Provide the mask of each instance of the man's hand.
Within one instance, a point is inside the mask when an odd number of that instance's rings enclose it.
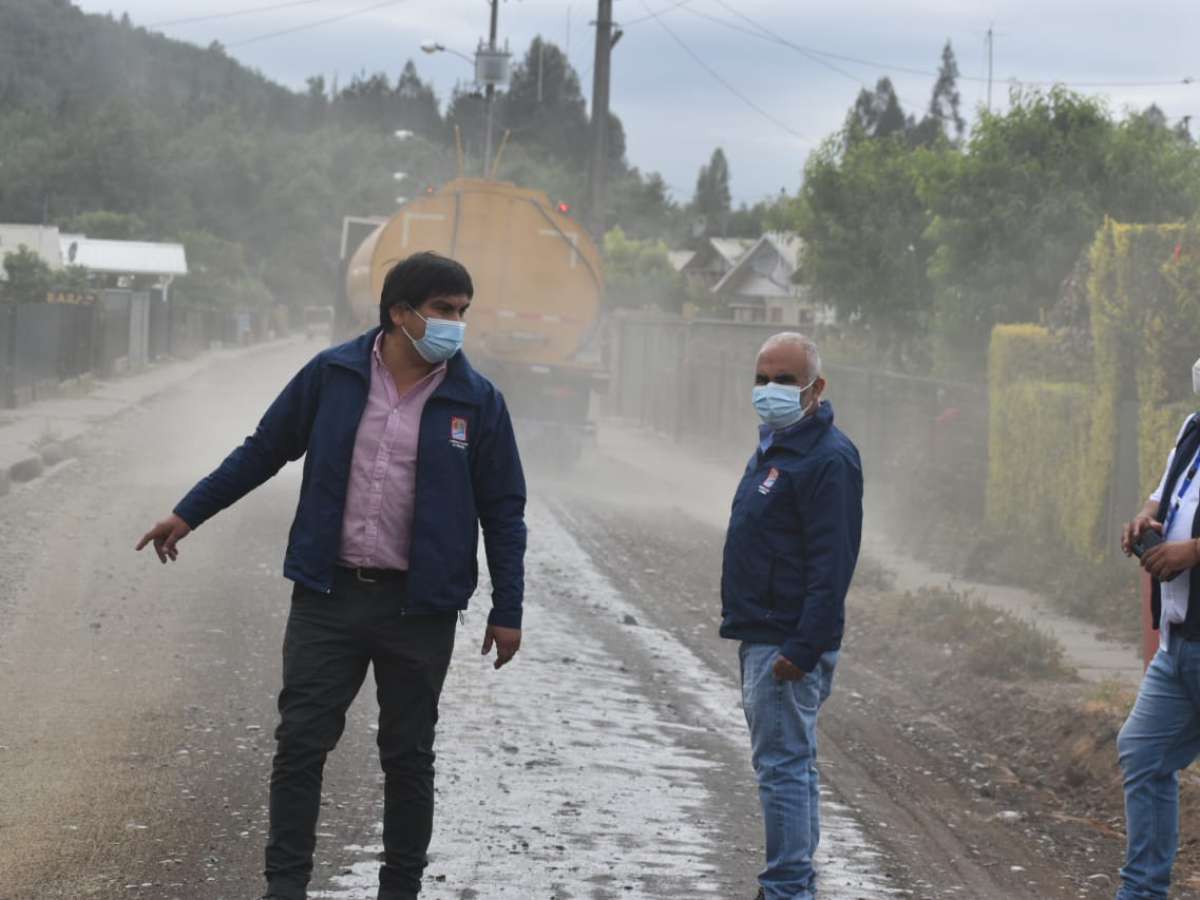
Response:
[[[497,657],[493,667],[497,670],[512,660],[520,647],[522,633],[520,629],[508,628],[495,625],[488,625],[485,634],[482,649],[482,655],[487,656],[495,643]]]
[[[1135,519],[1125,524],[1122,531],[1121,542],[1121,548],[1127,557],[1133,554],[1133,546],[1146,530],[1154,530],[1162,534],[1162,524],[1156,521],[1153,514],[1143,510]]]
[[[1160,581],[1170,580],[1179,574],[1200,564],[1200,548],[1195,540],[1165,542],[1147,551],[1141,559],[1141,565],[1151,576]]]
[[[191,529],[185,521],[177,515],[173,514],[158,523],[144,535],[136,547],[136,551],[141,551],[152,542],[156,553],[161,562],[175,561],[178,556],[177,543],[189,534]]]
[[[802,670],[789,660],[780,654],[773,665],[773,674],[777,681],[798,681],[803,679],[809,674]]]

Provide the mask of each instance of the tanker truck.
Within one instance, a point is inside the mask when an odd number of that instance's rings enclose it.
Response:
[[[391,267],[414,252],[435,251],[464,263],[474,279],[475,295],[468,317],[465,349],[473,364],[498,386],[508,401],[523,450],[529,456],[560,464],[573,461],[593,434],[588,415],[591,392],[603,386],[605,378],[595,343],[603,288],[600,255],[584,228],[570,217],[568,208],[553,206],[545,193],[493,180],[459,178],[403,204],[392,217],[373,226],[346,263],[343,314],[356,331],[376,325],[383,280]]]

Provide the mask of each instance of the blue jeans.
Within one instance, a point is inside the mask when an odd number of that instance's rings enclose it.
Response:
[[[1116,900],[1158,900],[1167,898],[1179,834],[1179,773],[1200,754],[1200,644],[1172,634],[1168,650],[1158,650],[1143,678],[1136,702],[1118,737],[1119,759],[1124,776],[1127,828],[1127,855]]]
[[[823,654],[816,669],[799,681],[779,682],[771,670],[780,653],[777,645],[741,643],[740,653],[743,706],[751,735],[752,761],[758,782],[766,835],[766,867],[759,879],[767,900],[813,900],[816,890],[816,876],[812,861],[819,842],[819,777],[816,765],[818,710],[831,693],[833,674],[838,656],[836,651]]]

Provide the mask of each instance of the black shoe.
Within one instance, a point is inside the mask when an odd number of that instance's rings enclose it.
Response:
[[[765,895],[764,888],[760,887],[756,895],[755,900],[765,900]]]

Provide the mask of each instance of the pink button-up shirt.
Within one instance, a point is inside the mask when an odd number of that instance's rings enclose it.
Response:
[[[366,406],[358,427],[351,465],[343,522],[340,565],[355,567],[408,570],[415,497],[416,467],[420,422],[425,403],[445,378],[446,370],[443,364],[401,395],[391,374],[385,366],[380,352],[382,337],[381,333],[374,344],[370,385]]]

